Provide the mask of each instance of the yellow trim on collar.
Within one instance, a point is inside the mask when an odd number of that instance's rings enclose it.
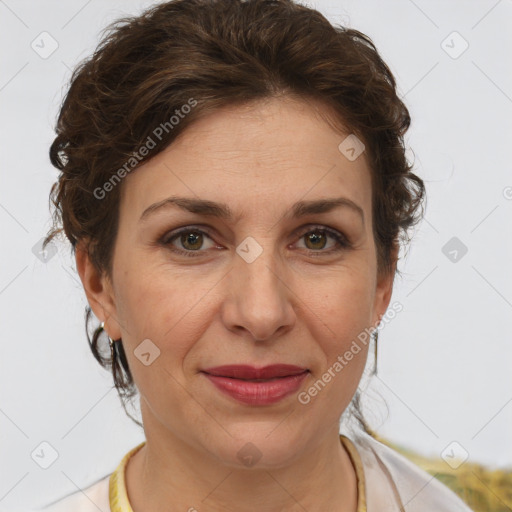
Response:
[[[357,505],[357,512],[367,512],[366,497],[366,485],[363,465],[359,454],[356,447],[350,439],[344,435],[340,435],[340,440],[347,450],[355,470],[358,490]]]
[[[125,455],[116,469],[111,475],[109,481],[109,503],[111,512],[133,512],[130,504],[128,498],[125,481],[125,469],[130,458],[144,446],[146,442],[144,441],[130,451]]]
[[[130,458],[142,448],[146,443],[145,441],[140,444],[131,450],[125,455],[116,469],[111,475],[109,481],[109,500],[111,512],[133,512],[129,502],[126,488],[125,475],[126,466]],[[357,508],[357,512],[367,512],[366,506],[365,483],[364,472],[361,460],[356,448],[351,440],[344,435],[340,435],[340,440],[347,450],[353,465],[355,469],[358,489]]]

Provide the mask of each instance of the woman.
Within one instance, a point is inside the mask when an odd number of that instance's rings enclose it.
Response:
[[[146,441],[129,452],[111,475],[45,509],[53,511],[288,511],[469,511],[452,492],[372,437],[359,410],[357,388],[367,360],[369,339],[389,307],[400,242],[418,219],[425,188],[405,158],[403,136],[410,123],[408,111],[396,94],[395,80],[368,37],[358,31],[332,26],[319,12],[286,0],[176,0],[156,6],[140,16],[115,23],[94,54],[76,70],[61,110],[49,158],[62,173],[52,190],[56,224],[46,243],[62,229],[75,250],[77,269],[92,312],[99,322],[90,341],[94,356],[113,372],[114,382],[123,400],[139,394]],[[340,417],[352,413],[363,428],[349,436],[339,434]],[[112,354],[106,358],[101,349],[108,338]]]

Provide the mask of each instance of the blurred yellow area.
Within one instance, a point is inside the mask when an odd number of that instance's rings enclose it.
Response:
[[[422,456],[412,451],[393,443],[374,433],[375,438],[404,456],[412,462],[435,477],[452,490],[471,508],[476,512],[512,512],[512,468],[508,470],[490,469],[482,465],[465,461],[455,470],[441,458],[431,458]]]

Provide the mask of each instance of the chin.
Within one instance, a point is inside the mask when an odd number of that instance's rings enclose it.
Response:
[[[275,422],[268,422],[268,426],[263,422],[257,422],[251,425],[247,423],[238,425],[236,429],[226,428],[232,436],[226,435],[219,439],[217,446],[208,446],[209,450],[214,452],[215,456],[220,459],[227,465],[237,469],[245,467],[249,469],[274,469],[288,465],[297,457],[297,452],[301,450],[301,440],[305,442],[303,434],[298,430],[296,435],[287,428]]]

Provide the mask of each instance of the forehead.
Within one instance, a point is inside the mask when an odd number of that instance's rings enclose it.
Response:
[[[369,213],[371,206],[371,179],[365,152],[351,161],[339,147],[350,133],[333,129],[322,115],[323,106],[316,103],[286,99],[273,99],[246,105],[226,107],[200,119],[187,128],[168,148],[129,174],[123,182],[122,204],[129,205],[132,212],[140,214],[152,203],[173,195],[195,196],[232,204],[235,214],[238,206],[247,211],[251,208],[284,208],[288,202],[343,195],[357,203]]]

